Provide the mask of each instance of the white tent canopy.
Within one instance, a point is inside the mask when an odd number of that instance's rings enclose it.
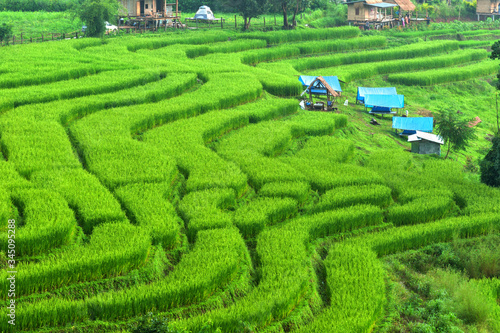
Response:
[[[214,20],[215,18],[213,13],[209,7],[207,6],[200,6],[194,17],[194,19],[207,20]]]

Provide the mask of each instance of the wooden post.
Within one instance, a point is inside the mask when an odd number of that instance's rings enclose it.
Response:
[[[13,45],[15,45],[15,36],[14,34],[12,38],[13,42]]]
[[[75,32],[75,38],[78,39],[78,32]]]
[[[223,19],[221,16],[221,29],[223,29]]]
[[[196,28],[198,28],[198,19],[196,19]]]
[[[265,21],[265,17],[263,17],[263,21],[264,27],[264,29],[266,24]]]
[[[21,31],[21,44],[23,44],[23,34]]]
[[[44,41],[44,37],[42,32],[41,37],[42,35],[42,41],[41,39],[42,43]]]
[[[52,33],[52,41],[54,41],[54,33]]]
[[[235,15],[235,29],[237,29],[237,15]]]
[[[30,43],[34,42],[33,41],[32,37],[30,37]]]
[[[274,15],[274,23],[275,27],[277,24],[276,19],[276,15]]]

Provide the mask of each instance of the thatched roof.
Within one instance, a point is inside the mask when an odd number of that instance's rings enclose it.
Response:
[[[309,90],[313,87],[315,83],[319,81],[330,94],[335,97],[339,97],[340,95],[340,93],[339,93],[332,88],[326,81],[323,77],[319,76],[309,85],[308,90]]]
[[[411,1],[412,0],[393,0],[389,2],[395,1],[394,2],[404,11],[414,11],[416,7],[415,6]]]

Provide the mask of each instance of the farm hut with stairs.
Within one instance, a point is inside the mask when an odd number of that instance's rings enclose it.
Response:
[[[499,8],[500,0],[477,0],[476,12],[478,21],[482,19],[486,19],[487,17],[491,17],[493,20],[498,19],[499,13]]]
[[[394,7],[398,6],[397,4],[385,2],[381,0],[361,0],[359,1],[353,1],[347,2],[348,8],[348,21],[349,25],[361,26],[366,27],[371,24],[373,26],[383,26],[387,25],[393,27],[397,20],[394,17]]]

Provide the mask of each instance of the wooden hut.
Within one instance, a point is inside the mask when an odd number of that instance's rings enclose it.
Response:
[[[498,0],[477,0],[476,14],[477,14],[478,21],[482,18],[491,17],[494,21],[496,16],[500,15],[499,14],[499,7],[500,1]]]
[[[180,19],[178,8],[178,0],[172,3],[167,2],[167,0],[119,0],[125,11],[120,12],[119,21],[119,29],[156,29],[160,26],[172,25],[175,21],[175,25],[179,25]],[[122,24],[126,22],[129,22],[124,26]]]
[[[144,16],[173,16],[173,14],[178,14],[178,1],[171,3],[167,2],[167,0],[139,0],[141,1],[133,0],[120,0],[120,2],[125,9],[126,9],[126,13],[120,13],[125,14],[131,17]]]
[[[358,1],[348,2],[348,19],[349,25],[367,26],[371,24],[376,27],[380,27],[386,25],[392,26],[395,20],[394,19],[393,7],[397,6],[396,4],[385,2],[381,0],[360,0]]]

